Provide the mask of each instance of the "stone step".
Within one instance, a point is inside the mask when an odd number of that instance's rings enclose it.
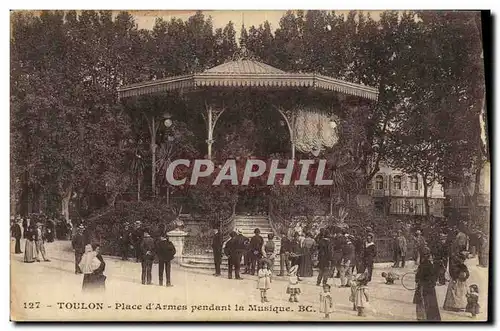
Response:
[[[266,215],[254,215],[256,216],[250,215],[236,215],[235,214],[234,219],[250,219],[255,220],[264,219],[268,219],[268,216]]]
[[[262,231],[263,228],[270,229],[271,229],[271,227],[269,223],[261,224],[259,225],[258,223],[257,225],[252,223],[253,224],[246,224],[238,223],[234,223],[234,226],[238,228],[243,228],[250,229],[253,231],[257,228]]]
[[[213,256],[207,256],[184,256],[182,259],[181,265],[193,268],[211,269],[215,269],[213,258]],[[225,255],[222,260],[221,267],[227,269],[227,258]],[[279,257],[276,257],[274,265],[274,269],[281,267],[280,266],[280,261]]]

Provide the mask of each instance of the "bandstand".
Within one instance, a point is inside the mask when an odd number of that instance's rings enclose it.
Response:
[[[287,72],[252,59],[240,58],[214,67],[199,73],[154,80],[123,86],[118,89],[118,97],[123,101],[157,95],[174,95],[183,99],[187,107],[203,118],[206,125],[206,157],[211,160],[213,156],[214,132],[224,113],[242,106],[238,101],[242,98],[251,101],[246,103],[253,110],[279,113],[289,134],[290,142],[288,158],[296,160],[297,152],[317,157],[321,151],[333,146],[337,143],[338,137],[336,130],[347,113],[375,107],[378,96],[378,89],[313,73]],[[263,237],[272,232],[276,235],[277,250],[279,248],[279,234],[273,223],[271,211],[268,215],[234,215],[223,223],[224,230],[237,228],[247,236],[252,236],[254,227],[260,227]],[[210,256],[192,256],[192,260],[183,260],[186,266],[198,266],[210,268]],[[155,148],[155,135],[158,125],[153,118],[148,122],[150,126],[152,155]],[[303,132],[309,132],[309,137],[305,140]],[[169,108],[160,110],[168,113]],[[262,110],[258,105],[264,105]],[[153,186],[155,181],[153,173]]]
[[[218,100],[217,93],[230,91],[239,92],[252,90],[261,92],[260,96],[272,97],[273,108],[281,114],[289,129],[291,158],[295,158],[296,149],[298,112],[304,109],[322,110],[328,117],[333,117],[340,106],[354,107],[373,106],[373,102],[378,99],[378,92],[375,88],[349,82],[313,73],[289,73],[263,63],[253,60],[242,59],[225,63],[198,73],[188,75],[171,77],[124,86],[118,89],[118,98],[122,99],[147,95],[167,93],[171,91],[176,91],[188,98],[190,94],[201,96],[200,114],[206,120],[207,136],[207,157],[212,158],[212,147],[214,140],[214,131],[221,115],[231,106],[222,98]],[[299,98],[298,105],[290,102],[297,93],[307,93],[306,98]]]

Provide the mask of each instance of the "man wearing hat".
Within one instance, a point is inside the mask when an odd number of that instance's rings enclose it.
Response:
[[[238,246],[240,244],[239,242],[237,233],[235,231],[231,231],[229,235],[230,235],[230,239],[226,243],[224,248],[224,252],[228,258],[228,278],[232,280],[232,274],[234,270],[235,279],[242,279],[240,276],[240,271],[241,255],[240,250]]]
[[[250,254],[250,274],[253,275],[255,274],[257,263],[259,261],[262,256],[262,248],[264,244],[264,240],[260,235],[260,230],[261,229],[257,228],[254,231],[254,236],[251,238],[249,246]]]
[[[134,247],[135,252],[136,262],[139,262],[143,253],[141,250],[141,244],[145,232],[140,221],[136,221],[134,226],[134,230],[132,232],[132,244]]]
[[[223,244],[223,240],[222,235],[219,230],[220,229],[215,228],[214,231],[213,229],[214,233],[212,240],[212,248],[214,260],[215,268],[215,272],[214,276],[220,276],[221,274],[222,251]]]
[[[439,285],[445,285],[446,281],[445,274],[447,269],[449,254],[449,249],[450,249],[447,238],[447,234],[441,233],[437,242],[433,245],[432,250],[432,254],[434,262],[438,269],[438,281]]]
[[[141,276],[142,284],[150,285],[152,281],[152,267],[154,259],[155,253],[155,246],[154,241],[147,231],[145,231],[143,237],[142,241],[140,245],[140,252],[142,253],[141,260],[142,273]]]
[[[414,257],[415,265],[418,265],[420,262],[420,257],[422,249],[427,246],[425,239],[422,235],[420,229],[415,232],[414,242],[415,240],[414,253]]]
[[[45,239],[45,234],[43,230],[42,223],[39,222],[35,225],[37,226],[35,236],[35,244],[37,256],[36,255],[36,259],[39,263],[40,261],[40,254],[41,254],[44,261],[46,262],[50,262],[50,260],[46,257],[46,253],[44,245]]]
[[[364,250],[364,268],[367,273],[367,281],[370,282],[372,278],[373,268],[374,264],[374,260],[376,256],[376,247],[374,241],[374,237],[373,233],[368,233],[366,242]]]
[[[395,268],[399,268],[399,262],[401,259],[401,267],[404,268],[405,266],[405,261],[407,249],[407,242],[401,230],[397,230],[397,235],[394,242],[394,263],[393,267]]]
[[[72,246],[74,250],[75,254],[75,274],[81,274],[82,272],[79,266],[79,264],[85,251],[85,241],[83,231],[84,233],[84,227],[83,225],[79,225],[76,230],[75,234],[72,238]]]

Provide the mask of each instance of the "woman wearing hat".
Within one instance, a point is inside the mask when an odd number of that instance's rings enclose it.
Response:
[[[420,257],[420,261],[415,278],[416,284],[416,288],[413,301],[416,305],[417,320],[430,321],[440,321],[441,319],[435,290],[436,282],[438,277],[437,270],[430,259],[431,253],[430,249],[428,247],[424,247],[421,251]]]
[[[35,239],[36,235],[35,230],[33,225],[30,225],[29,227],[25,229],[24,236],[26,239],[24,254],[24,262],[26,263],[30,263],[35,262],[36,251],[35,246]]]
[[[452,311],[461,311],[465,310],[467,303],[467,280],[469,277],[469,272],[467,267],[464,262],[465,262],[468,253],[464,251],[458,254],[453,257],[454,262],[450,266],[449,271],[451,280],[448,287],[443,307],[445,310]]]

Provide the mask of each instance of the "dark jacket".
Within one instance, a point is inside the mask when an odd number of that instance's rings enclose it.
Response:
[[[20,239],[22,237],[22,233],[21,226],[19,224],[15,223],[12,227],[11,231],[12,235],[12,237],[17,238],[15,239]]]
[[[132,244],[137,245],[142,242],[144,235],[144,230],[142,227],[138,227],[140,228],[134,229],[135,230],[131,231],[130,238],[132,242]]]
[[[355,257],[355,249],[353,244],[351,244],[353,243],[349,241],[345,243],[342,250],[342,264],[347,265],[347,264],[351,265],[354,263]]]
[[[370,244],[372,245],[366,246],[365,244],[364,253],[364,260],[366,264],[371,264],[373,263],[376,256],[376,247],[374,243]]]
[[[447,242],[443,242],[439,240],[433,245],[432,249],[432,253],[434,261],[443,260],[447,260],[449,256],[449,246]]]
[[[235,252],[237,251],[238,253],[243,254],[245,253],[249,244],[249,239],[241,234],[238,234],[238,235],[234,237],[234,242],[233,244]]]
[[[331,255],[332,263],[336,264],[341,262],[342,257],[343,255],[342,250],[345,243],[345,237],[342,235],[336,235],[332,238],[331,249]]]
[[[331,242],[329,238],[324,237],[319,240],[318,245],[318,264],[319,268],[325,268],[329,267],[330,262],[331,258]]]
[[[154,254],[155,246],[153,238],[152,238],[149,236],[145,237],[144,237],[140,245],[143,258],[147,258],[146,257],[151,259],[154,258]]]
[[[82,255],[85,251],[85,240],[83,235],[81,234],[76,234],[72,239],[72,246],[76,253],[81,253]]]
[[[469,271],[467,267],[464,263],[460,261],[456,261],[456,263],[451,264],[449,268],[449,272],[451,279],[456,280],[459,278],[460,273],[465,273],[465,279],[461,279],[463,281],[469,278]]]
[[[290,241],[287,237],[283,237],[281,240],[280,250],[279,254],[289,253],[290,251],[291,242]]]
[[[99,267],[95,270],[94,269],[93,274],[103,274],[106,265],[103,259],[101,254],[97,254],[96,256],[99,260],[101,263]]]
[[[120,235],[120,238],[119,238],[122,245],[127,245],[127,246],[131,244],[132,242],[132,233],[130,230],[126,230],[124,229]]]
[[[298,240],[294,239],[293,238],[290,242],[290,252],[295,254],[297,255],[301,255],[302,252],[301,251],[300,242]]]
[[[239,248],[240,242],[239,238],[237,236],[232,238],[226,243],[224,250],[225,255],[228,256],[228,257],[231,261],[236,262],[241,258],[241,248]]]
[[[212,247],[214,254],[218,254],[219,256],[222,252],[223,242],[222,234],[219,232],[213,236],[212,241]]]
[[[259,235],[255,235],[251,238],[249,247],[251,251],[256,252],[261,252],[264,242],[263,238]]]
[[[159,260],[162,261],[171,261],[174,257],[176,253],[176,251],[175,247],[172,242],[167,239],[160,239],[160,240],[157,244],[156,252]]]

